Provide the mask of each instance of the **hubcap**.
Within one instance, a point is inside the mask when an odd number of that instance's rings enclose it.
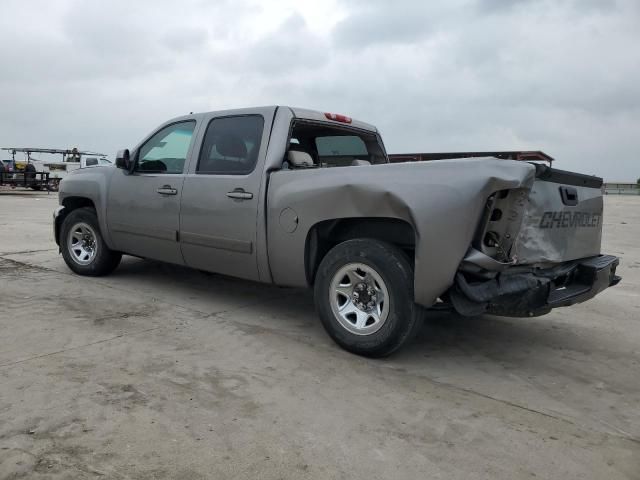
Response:
[[[91,263],[96,256],[98,247],[96,234],[92,227],[83,222],[74,225],[70,230],[68,236],[67,248],[72,257],[75,262],[81,265],[87,265]]]
[[[381,276],[371,267],[362,263],[351,263],[340,268],[333,277],[330,284],[329,299],[332,310],[336,318],[343,327],[350,332],[359,335],[369,335],[375,333],[382,327],[387,319],[389,311],[389,298],[387,288]]]

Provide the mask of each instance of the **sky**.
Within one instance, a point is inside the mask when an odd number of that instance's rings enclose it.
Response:
[[[504,150],[542,150],[557,159],[556,167],[601,176],[610,181],[635,181],[640,175],[640,0],[322,0],[184,0],[178,1],[152,0],[2,0],[0,23],[0,147],[78,148],[106,153],[112,160],[117,149],[132,147],[164,120],[191,112],[263,105],[289,105],[345,114],[378,126],[389,153]]]

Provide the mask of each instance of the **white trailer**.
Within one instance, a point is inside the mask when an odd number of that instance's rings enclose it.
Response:
[[[13,159],[12,172],[3,172],[2,183],[28,187],[37,190],[45,188],[56,191],[61,180],[71,171],[81,168],[113,164],[107,159],[105,154],[87,151],[80,151],[76,148],[68,149],[56,149],[21,147],[2,148],[11,154]],[[62,159],[58,161],[49,161],[32,158],[33,153],[40,154],[53,154],[62,155]],[[16,159],[16,153],[23,153],[25,157],[21,160]]]

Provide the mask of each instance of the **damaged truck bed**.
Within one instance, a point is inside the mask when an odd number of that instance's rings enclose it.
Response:
[[[286,107],[262,107],[187,115],[171,120],[159,127],[130,152],[126,149],[117,154],[117,170],[100,167],[72,173],[60,184],[60,206],[54,216],[54,235],[69,268],[82,275],[104,275],[115,269],[123,253],[277,285],[313,288],[319,317],[330,336],[348,351],[371,356],[387,355],[408,341],[419,326],[422,310],[444,302],[464,315],[490,314],[531,317],[587,299],[619,281],[616,257],[601,254],[602,212],[601,179],[551,168],[543,163],[554,160],[540,152],[491,152],[456,154],[424,154],[432,158],[408,158],[413,162],[391,163],[377,128],[345,116]]]

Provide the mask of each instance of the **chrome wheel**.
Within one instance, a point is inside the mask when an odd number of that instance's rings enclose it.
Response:
[[[330,284],[329,299],[332,310],[336,318],[343,328],[356,335],[369,335],[375,333],[383,326],[389,315],[389,297],[387,288],[381,276],[371,267],[362,263],[350,263],[339,269],[333,277]]]
[[[98,247],[97,236],[93,228],[85,222],[74,224],[69,231],[67,241],[67,248],[73,260],[80,265],[88,265],[93,261],[96,256]]]

